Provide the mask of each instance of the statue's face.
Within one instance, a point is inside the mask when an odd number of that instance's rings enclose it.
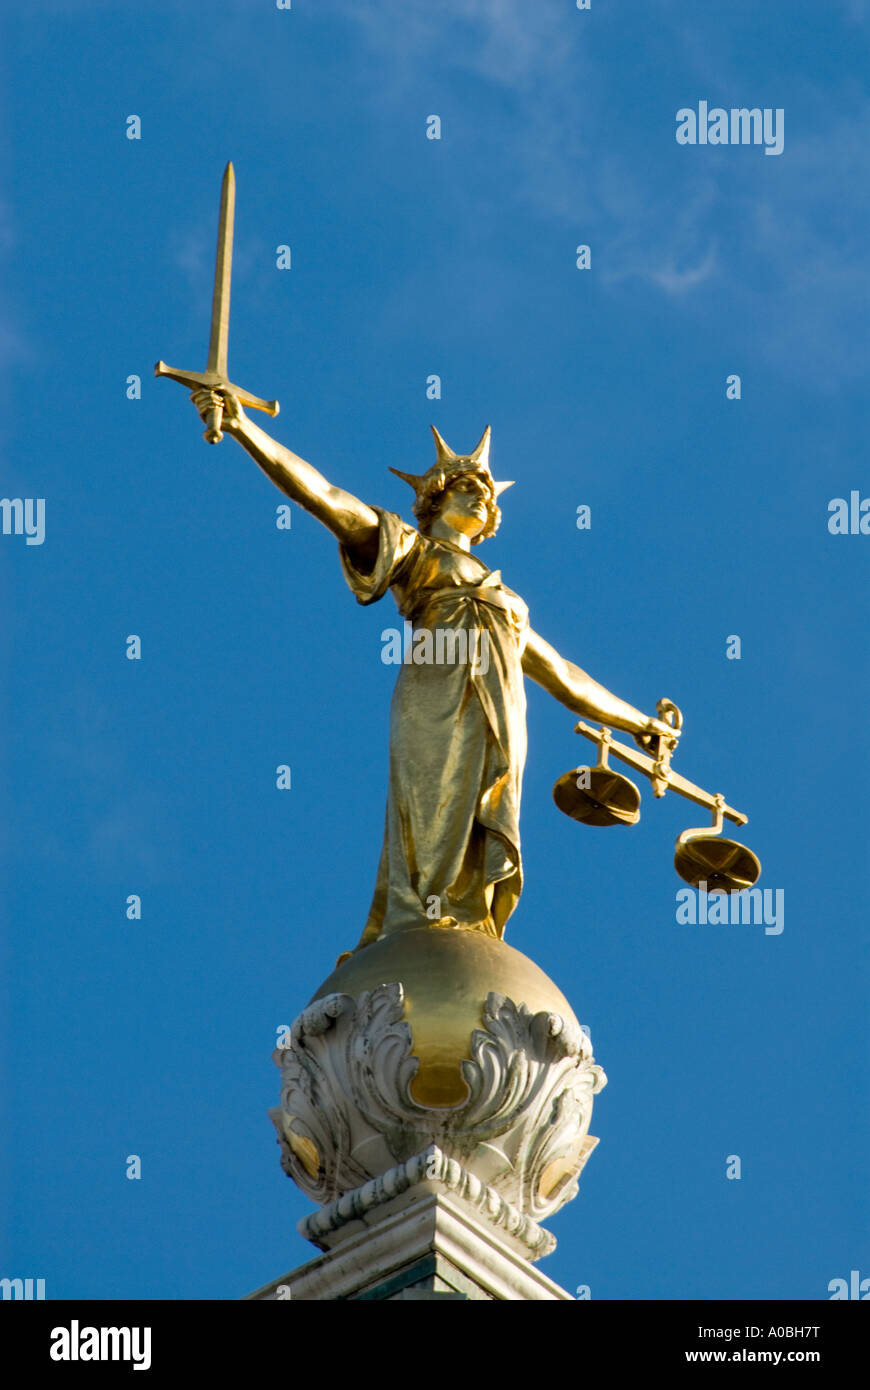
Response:
[[[473,539],[485,528],[488,518],[487,491],[483,482],[473,474],[469,473],[454,480],[444,493],[439,512],[439,519],[445,522],[457,531]]]

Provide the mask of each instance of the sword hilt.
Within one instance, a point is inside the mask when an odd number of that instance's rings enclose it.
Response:
[[[223,434],[221,429],[223,418],[223,404],[221,403],[212,408],[208,413],[207,420],[207,427],[203,437],[209,444],[217,444],[222,440]]]
[[[170,366],[161,360],[154,365],[155,377],[167,377],[184,385],[190,390],[206,389],[231,393],[245,406],[261,410],[273,417],[279,414],[279,402],[275,400],[269,401],[254,396],[245,389],[227,380],[224,375],[215,371],[195,372],[184,371]],[[222,437],[223,404],[220,408],[210,412],[207,420],[208,430],[204,436],[211,443],[218,443]]]

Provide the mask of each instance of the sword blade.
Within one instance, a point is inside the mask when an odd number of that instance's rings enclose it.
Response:
[[[211,327],[207,370],[226,377],[234,219],[235,193],[235,181],[233,165],[230,161],[226,167],[222,184],[212,307]]]

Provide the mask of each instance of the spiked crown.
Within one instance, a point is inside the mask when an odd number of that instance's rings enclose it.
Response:
[[[465,474],[474,474],[485,486],[487,494],[487,524],[472,543],[475,544],[495,534],[502,516],[496,502],[501,492],[513,485],[513,481],[496,481],[492,476],[489,466],[491,427],[487,426],[476,448],[468,455],[459,455],[452,450],[435,427],[431,425],[436,447],[436,462],[422,475],[413,474],[394,468],[389,470],[413,487],[415,494],[413,510],[423,533],[438,515],[442,495],[456,479]]]

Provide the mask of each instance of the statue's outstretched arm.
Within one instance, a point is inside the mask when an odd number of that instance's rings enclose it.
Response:
[[[523,671],[574,713],[594,719],[610,728],[620,729],[636,735],[664,734],[670,738],[675,734],[673,728],[657,718],[648,716],[616,696],[589,676],[585,671],[561,657],[557,651],[533,630],[529,632],[523,655]]]
[[[237,440],[281,491],[323,523],[347,549],[352,560],[363,570],[370,568],[378,554],[379,517],[369,506],[351,494],[329,483],[318,470],[267,434],[246,415],[238,399],[229,393],[198,389],[191,397],[204,420],[215,403],[223,403],[223,430]]]

